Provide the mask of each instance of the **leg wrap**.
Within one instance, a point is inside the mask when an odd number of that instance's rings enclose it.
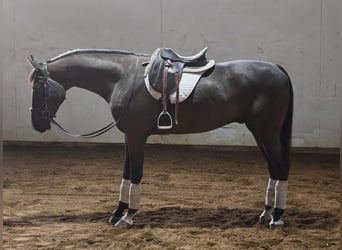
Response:
[[[276,185],[275,192],[275,202],[274,207],[276,208],[283,209],[283,211],[286,207],[286,202],[288,185],[288,181],[283,181],[279,180]]]
[[[140,208],[141,198],[141,183],[137,184],[133,184],[133,182],[130,186],[129,199],[129,207],[130,209],[134,209],[138,210]]]
[[[130,187],[131,183],[130,180],[128,180],[122,179],[121,186],[120,185],[120,190],[119,201],[124,203],[129,204],[129,197]]]
[[[265,205],[268,207],[272,207],[274,206],[275,196],[274,198],[275,193],[275,189],[276,183],[277,181],[270,178],[269,177],[268,184],[266,192]]]

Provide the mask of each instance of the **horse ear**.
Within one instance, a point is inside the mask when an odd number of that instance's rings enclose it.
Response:
[[[31,55],[27,57],[28,62],[31,64],[34,69],[41,69],[41,63],[34,59],[33,55]]]

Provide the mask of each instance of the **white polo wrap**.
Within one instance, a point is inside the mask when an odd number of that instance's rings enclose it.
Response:
[[[133,184],[133,182],[130,187],[129,198],[129,208],[133,209],[137,209],[137,211],[140,207],[141,201],[141,194],[142,190],[141,187],[141,183],[137,184]]]
[[[277,181],[275,189],[275,202],[274,207],[277,208],[284,209],[286,208],[286,204],[288,185],[288,181],[284,181],[278,180],[280,181]]]
[[[129,197],[130,187],[131,183],[130,180],[128,180],[122,179],[121,185],[120,186],[120,190],[119,201],[123,202],[124,203],[129,204]]]
[[[266,192],[265,205],[272,207],[274,206],[275,196],[274,198],[275,193],[275,189],[276,183],[277,181],[270,178],[269,177],[268,184]]]

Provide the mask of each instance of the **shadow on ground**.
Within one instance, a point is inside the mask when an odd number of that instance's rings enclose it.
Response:
[[[258,226],[258,218],[259,210],[251,209],[236,209],[220,208],[216,209],[206,208],[192,208],[170,207],[163,207],[158,209],[142,211],[135,217],[133,227],[138,228],[150,227],[153,228],[185,228],[189,227],[208,228],[217,228],[224,229],[249,227]],[[94,214],[72,215],[53,215],[25,217],[14,220],[4,220],[3,227],[9,227],[40,226],[45,224],[62,223],[107,223],[107,219],[110,217],[110,213],[92,213]],[[309,211],[302,211],[289,209],[284,216],[285,226],[296,227],[302,229],[319,229],[328,230],[337,227],[339,223],[339,218],[335,215],[325,211],[321,212]]]

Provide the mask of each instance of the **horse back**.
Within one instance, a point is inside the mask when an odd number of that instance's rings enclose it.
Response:
[[[217,63],[213,71],[209,75],[202,77],[194,93],[194,102],[204,100],[208,98],[214,101],[222,103],[224,102],[232,104],[247,105],[237,101],[242,99],[245,103],[252,102],[259,97],[269,101],[283,97],[288,98],[290,80],[285,70],[277,65],[269,62],[252,60],[236,60],[238,61],[233,61]]]

